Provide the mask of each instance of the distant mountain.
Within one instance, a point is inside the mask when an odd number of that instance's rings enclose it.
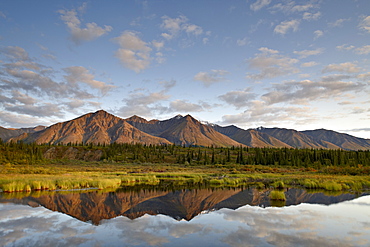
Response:
[[[314,148],[318,149],[322,148],[326,148],[326,147],[315,141],[312,137],[293,129],[275,128],[265,128],[261,127],[256,130],[261,133],[267,134],[287,144],[292,147],[299,148]],[[340,147],[335,147],[338,148]]]
[[[327,148],[332,149],[332,145],[334,145],[342,149],[353,150],[366,150],[370,149],[370,140],[368,139],[358,138],[347,134],[335,132],[335,131],[323,129],[320,129],[316,130],[312,130],[302,131],[301,133],[305,134],[313,138],[314,140]]]
[[[17,129],[11,128],[4,128],[0,126],[0,138],[5,142],[12,138],[19,136],[26,133],[33,133],[44,129],[47,128],[43,126],[39,126],[31,128],[21,128]]]
[[[370,139],[358,138],[350,135],[323,129],[316,130],[298,131],[293,129],[277,128],[272,128],[242,129],[233,125],[224,127],[213,124],[203,123],[195,119],[189,115],[184,116],[178,115],[172,118],[165,120],[147,120],[135,115],[127,119],[123,119],[101,110],[94,113],[89,113],[69,121],[58,123],[50,126],[46,128],[41,126],[33,128],[13,129],[8,129],[0,127],[0,138],[4,141],[17,141],[22,140],[26,142],[47,143],[102,143],[132,143],[155,144],[172,144],[189,146],[193,145],[226,147],[243,145],[251,147],[273,147],[329,149],[362,150],[370,150]]]
[[[245,130],[237,127],[233,125],[225,127],[217,126],[219,125],[213,125],[213,129],[225,135],[238,142],[246,145],[252,147],[286,147],[290,148],[293,147],[265,133],[252,129]]]

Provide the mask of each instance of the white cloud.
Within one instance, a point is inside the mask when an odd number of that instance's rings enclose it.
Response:
[[[12,93],[12,98],[23,104],[28,105],[33,105],[37,103],[37,100],[34,98],[28,95],[16,90],[13,90]]]
[[[365,80],[370,80],[370,72],[368,72],[366,73],[357,75],[357,78]]]
[[[5,55],[10,59],[13,61],[15,60],[28,61],[30,60],[28,53],[22,48],[17,46],[9,46],[2,49],[1,48],[1,52]]]
[[[80,115],[82,113],[80,112],[85,113],[90,110],[89,106],[93,108],[91,109],[102,109],[101,103],[99,102],[82,100],[78,99],[68,99],[69,101],[64,102],[65,108],[67,110],[70,112],[71,112],[76,115]]]
[[[196,25],[192,24],[185,24],[183,28],[184,29],[186,33],[196,35],[196,36],[201,34],[203,33],[203,29],[200,27]]]
[[[74,85],[78,83],[78,82],[83,83],[87,85],[92,88],[97,89],[104,95],[114,88],[115,88],[115,86],[104,83],[106,82],[99,81],[94,79],[94,75],[90,74],[88,70],[85,68],[81,66],[72,66],[74,67],[69,67],[64,69],[64,70],[67,74],[68,75],[64,76],[65,80],[72,85]]]
[[[306,12],[303,15],[303,19],[309,21],[314,20],[318,20],[321,16],[321,12],[314,13]]]
[[[152,117],[156,112],[163,113],[167,112],[168,108],[161,105],[161,102],[167,100],[170,96],[165,94],[165,91],[148,93],[150,92],[143,92],[139,89],[134,92],[130,93],[126,98],[121,100],[126,104],[118,110],[118,115],[125,117],[129,117],[133,115],[137,115],[145,117]]]
[[[51,121],[47,121],[45,118],[41,119],[38,117],[33,116],[26,114],[18,114],[14,112],[2,111],[0,109],[0,121],[2,126],[17,127],[33,127],[39,125],[48,125],[52,123]]]
[[[228,74],[228,72],[224,70],[212,70],[209,72],[201,72],[197,73],[194,77],[194,80],[202,82],[205,86],[210,86],[210,85],[218,82],[225,81],[224,75]]]
[[[305,58],[309,56],[322,54],[323,50],[322,48],[317,48],[319,49],[311,50],[306,50],[298,51],[294,51],[294,55],[295,54],[299,55],[300,58]]]
[[[246,109],[243,112],[232,115],[224,115],[222,118],[224,124],[243,124],[248,123],[248,126],[253,126],[282,124],[286,123],[291,124],[306,124],[309,122],[318,121],[318,116],[311,114],[314,110],[311,105],[312,102],[325,101],[332,100],[342,102],[347,98],[350,99],[367,89],[367,84],[350,80],[356,77],[362,79],[370,78],[369,74],[363,74],[356,76],[344,74],[332,74],[334,75],[324,76],[320,79],[316,81],[309,80],[295,81],[288,81],[274,84],[270,87],[265,89],[267,92],[259,97],[248,88],[241,91],[231,91],[217,97],[228,104],[232,105],[237,109]],[[349,63],[328,67],[334,71],[347,72],[358,71],[356,65]],[[314,66],[317,62],[311,62],[306,65]],[[304,107],[296,107],[301,104]],[[279,56],[275,52],[274,56]]]
[[[170,109],[175,112],[182,112],[186,113],[191,112],[199,112],[204,111],[203,107],[201,105],[197,104],[191,103],[185,100],[175,100],[170,103]]]
[[[199,26],[192,24],[188,22],[188,18],[183,15],[178,16],[180,17],[175,18],[171,18],[167,16],[162,16],[162,21],[161,28],[165,30],[167,32],[162,34],[161,36],[168,40],[170,40],[179,35],[182,30],[188,34],[189,34],[197,36],[202,34],[203,33],[203,29]]]
[[[154,47],[159,51],[160,50],[164,47],[164,42],[162,41],[153,41],[151,42]]]
[[[315,118],[312,114],[311,109],[307,107],[283,107],[267,105],[264,101],[256,100],[254,102],[253,100],[246,111],[236,114],[232,115],[226,115],[222,116],[222,124],[235,124],[244,125],[247,123],[247,127],[254,126],[269,126],[280,125],[288,123],[302,124],[302,122],[307,123],[315,119]]]
[[[225,94],[218,96],[219,99],[227,103],[232,105],[238,109],[248,106],[252,100],[254,100],[256,96],[251,90],[251,88],[245,88],[244,90],[238,91],[232,91],[228,92]]]
[[[279,51],[272,49],[270,49],[266,47],[262,47],[258,49],[260,51],[264,53],[276,54],[280,52]]]
[[[147,94],[139,93],[135,93],[131,94],[129,98],[124,100],[127,104],[134,107],[136,105],[149,105],[155,103],[159,101],[165,100],[169,98],[169,96],[164,94],[163,92],[154,92]]]
[[[370,45],[366,45],[355,49],[355,52],[358,54],[362,55],[366,55],[370,53]]]
[[[343,50],[347,51],[352,50],[356,53],[360,55],[366,55],[370,53],[370,45],[365,45],[361,47],[356,48],[355,46],[351,45],[344,44],[336,47],[339,50]]]
[[[248,38],[246,37],[242,39],[237,39],[237,45],[240,46],[244,46],[248,44]]]
[[[120,45],[120,49],[116,52],[116,56],[120,59],[121,63],[127,68],[133,70],[138,73],[143,70],[147,68],[150,64],[150,53],[152,49],[149,47],[147,43],[142,40],[138,37],[138,33],[131,31],[125,31],[118,37],[114,38],[114,41]]]
[[[72,104],[65,99],[78,99],[81,105],[89,106],[85,110],[96,109],[97,105],[85,100],[90,99],[99,97],[91,93],[86,89],[98,89],[103,95],[114,87],[101,81],[95,80],[93,75],[85,68],[80,66],[76,66],[62,69],[61,73],[50,68],[42,64],[36,63],[34,59],[29,57],[28,53],[22,47],[7,47],[2,49],[0,55],[2,60],[0,60],[2,77],[0,77],[0,108],[4,109],[2,116],[6,115],[10,118],[0,118],[0,121],[6,125],[10,124],[12,127],[54,123],[64,117],[65,111],[71,111]],[[55,80],[57,74],[61,74],[62,81]],[[28,122],[21,121],[26,118]],[[59,119],[51,119],[56,116]],[[28,116],[39,116],[32,118]]]
[[[323,76],[321,77],[321,81],[326,82],[330,82],[337,83],[338,81],[349,80],[352,78],[353,78],[353,76],[345,74],[329,74],[331,75]]]
[[[361,69],[355,65],[356,64],[349,62],[345,62],[347,63],[334,64],[330,64],[325,67],[322,72],[324,73],[328,72],[332,72],[336,71],[346,73],[356,73],[360,72]]]
[[[72,100],[66,103],[65,103],[67,107],[69,110],[73,110],[77,108],[79,108],[85,105],[86,102],[82,100],[76,99],[72,99]]]
[[[271,2],[271,0],[257,0],[257,1],[250,5],[250,9],[254,11],[257,11],[270,4]]]
[[[248,63],[250,68],[259,70],[260,72],[257,74],[248,73],[246,77],[255,80],[260,80],[268,78],[272,78],[289,74],[293,73],[297,73],[300,71],[293,66],[298,62],[298,60],[285,56],[279,54],[278,51],[263,47],[259,49],[263,53],[258,54],[254,57],[248,60]]]
[[[158,62],[157,63],[161,64],[165,62],[166,60],[166,58],[165,58],[163,53],[162,52],[158,52],[156,53],[155,54],[156,58],[154,59]]]
[[[167,33],[162,33],[161,36],[166,39],[169,40],[173,38],[173,36]]]
[[[163,16],[162,19],[163,21],[160,27],[169,32],[169,35],[167,32],[165,38],[170,39],[172,39],[175,35],[179,33],[182,28],[181,26],[189,20],[184,16],[182,15],[177,18],[171,18],[167,16]]]
[[[296,20],[284,21],[280,23],[280,24],[275,27],[274,32],[280,34],[285,35],[289,30],[293,30],[291,31],[296,32],[298,29],[300,22],[299,20],[295,19]]]
[[[5,14],[1,11],[0,12],[0,17],[4,18],[5,20],[7,18]]]
[[[318,6],[312,3],[308,3],[303,5],[297,5],[294,1],[288,0],[281,3],[276,4],[270,8],[272,12],[280,11],[287,14],[292,14],[292,13],[308,11],[313,8],[315,8]]]
[[[356,47],[352,45],[342,44],[344,45],[336,46],[336,49],[341,50],[351,50],[355,48]]]
[[[303,63],[302,62],[301,67],[312,67],[318,65],[318,63],[314,61],[309,62]]]
[[[44,103],[40,104],[34,105],[27,105],[23,104],[19,105],[9,104],[5,104],[3,105],[4,109],[8,111],[13,113],[24,114],[32,116],[41,117],[52,117],[50,116],[63,117],[65,113],[62,113],[60,104]]]
[[[354,102],[348,101],[344,101],[337,103],[340,105],[350,105],[354,104]]]
[[[273,85],[266,94],[262,95],[261,99],[263,99],[268,105],[280,103],[284,102],[288,102],[296,104],[309,104],[309,102],[325,99],[329,99],[341,96],[341,100],[345,93],[352,92],[360,92],[365,89],[365,84],[357,82],[345,81],[339,80],[341,75],[334,80],[325,77],[320,81],[314,81],[308,80],[288,82]],[[346,79],[349,77],[346,76],[342,79]]]
[[[314,31],[313,35],[314,33],[314,39],[318,39],[320,37],[324,35],[323,31],[319,30],[315,30],[317,31]]]
[[[83,41],[90,41],[95,39],[111,31],[114,29],[110,26],[105,25],[104,28],[99,26],[95,22],[87,23],[85,28],[81,28],[81,22],[77,15],[77,10],[73,9],[71,10],[61,10],[57,11],[61,14],[61,18],[67,26],[71,34],[71,39],[74,43],[78,45]],[[86,6],[84,5],[78,9],[81,12],[83,12]]]
[[[291,9],[292,12],[300,12],[307,11],[312,8],[314,7],[314,5],[310,3],[308,3],[304,5],[294,5]]]
[[[351,18],[346,19],[340,18],[342,19],[337,19],[336,21],[329,23],[329,26],[334,27],[339,27],[343,26],[343,23],[351,20],[349,19]]]
[[[369,33],[370,33],[370,16],[366,16],[368,17],[362,17],[364,18],[360,21],[359,25],[359,28]]]
[[[168,81],[160,81],[159,84],[161,84],[166,92],[170,90],[171,89],[176,86],[176,82],[175,80],[172,80]]]

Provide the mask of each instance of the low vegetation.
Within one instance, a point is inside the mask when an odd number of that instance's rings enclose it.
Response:
[[[290,187],[301,187],[314,190],[339,191],[345,190],[360,191],[370,188],[370,151],[360,151],[272,148],[254,148],[234,147],[228,148],[206,147],[189,147],[170,145],[114,144],[106,145],[97,145],[69,144],[64,146],[60,145],[42,145],[19,143],[0,143],[0,189],[5,192],[51,190],[64,190],[94,188],[98,189],[115,188],[126,185],[148,184],[155,185],[165,182],[169,182],[177,184],[188,184],[201,183],[216,187],[221,186],[233,187],[238,186],[253,186],[257,188],[271,188],[277,191]],[[67,155],[72,147],[74,156]]]

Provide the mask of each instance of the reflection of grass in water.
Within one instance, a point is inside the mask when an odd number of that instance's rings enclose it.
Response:
[[[271,206],[276,207],[282,207],[286,205],[286,197],[284,192],[282,191],[276,190],[272,190],[269,195],[270,199]]]
[[[282,191],[274,190],[270,192],[269,197],[270,195],[270,200],[275,201],[286,201],[285,193]]]
[[[278,200],[271,200],[270,203],[272,207],[282,207],[286,206],[286,201]]]
[[[306,192],[310,194],[322,193],[323,194],[326,196],[339,196],[345,193],[346,192],[340,191],[329,191],[321,189],[307,189]]]

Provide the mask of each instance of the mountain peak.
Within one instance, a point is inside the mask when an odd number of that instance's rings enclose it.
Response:
[[[140,123],[145,123],[149,122],[145,119],[136,115],[134,115],[130,117],[124,120],[127,120],[125,121]]]
[[[97,112],[92,113],[92,115],[102,115],[100,116],[113,115],[111,114],[106,111],[101,109],[102,110],[95,111]]]
[[[183,116],[184,119],[189,120],[195,121],[198,122],[198,120],[197,120],[189,114],[187,114],[184,118]]]

